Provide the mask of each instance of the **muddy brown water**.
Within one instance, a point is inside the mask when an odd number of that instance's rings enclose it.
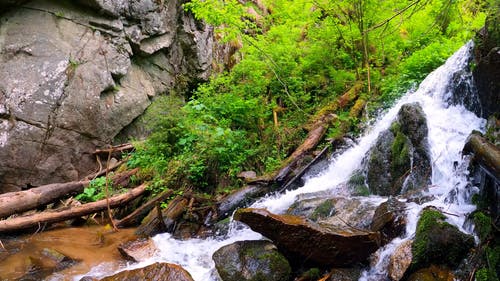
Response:
[[[93,267],[103,263],[110,263],[110,266],[114,266],[118,267],[120,263],[125,263],[117,249],[118,245],[123,242],[138,238],[134,234],[135,229],[121,229],[118,231],[114,231],[108,226],[92,225],[94,226],[70,227],[64,227],[33,234],[7,238],[0,238],[3,245],[0,245],[0,281],[19,280],[41,280],[45,279],[56,280],[72,280],[73,276],[86,273]],[[41,268],[42,265],[47,263],[48,258],[41,253],[46,249],[54,250],[79,262],[63,270],[48,276],[33,274],[33,267]]]

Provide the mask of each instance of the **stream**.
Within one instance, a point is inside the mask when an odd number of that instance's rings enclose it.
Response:
[[[470,201],[473,193],[477,192],[476,188],[470,187],[466,179],[467,173],[467,159],[462,159],[461,152],[466,139],[472,130],[483,130],[486,122],[468,110],[462,105],[451,105],[448,101],[455,100],[449,90],[455,73],[464,72],[469,62],[473,43],[469,42],[448,59],[446,63],[430,74],[417,89],[407,93],[390,109],[374,122],[370,129],[349,148],[329,161],[329,167],[318,174],[306,176],[305,185],[297,189],[280,194],[268,195],[251,206],[257,208],[265,208],[274,213],[283,213],[296,199],[298,195],[322,191],[329,194],[349,195],[342,184],[348,180],[353,171],[359,168],[361,162],[382,131],[387,129],[395,118],[400,107],[406,103],[419,102],[427,117],[429,132],[428,137],[431,149],[432,175],[432,183],[424,195],[432,195],[434,199],[421,205],[408,202],[406,233],[377,251],[378,260],[369,268],[365,269],[360,279],[364,281],[388,279],[386,271],[388,257],[395,247],[414,235],[419,212],[428,205],[436,206],[447,213],[447,221],[455,225],[464,232],[471,233],[473,229],[464,226],[465,216],[476,208]],[[166,262],[179,264],[187,270],[196,281],[217,280],[214,276],[214,263],[211,257],[216,250],[223,246],[237,241],[263,239],[261,235],[251,230],[243,224],[232,221],[228,234],[206,239],[177,240],[167,233],[156,235],[153,239],[159,251],[157,255],[147,261],[122,266],[121,270],[137,268],[157,262]],[[78,280],[83,276],[105,276],[116,272],[111,263],[103,263],[93,267],[88,272],[67,277],[59,273],[52,276],[48,280]],[[365,199],[376,202],[386,201],[387,197],[370,196]]]

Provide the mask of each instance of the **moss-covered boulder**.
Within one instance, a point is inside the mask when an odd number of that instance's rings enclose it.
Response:
[[[261,241],[239,241],[223,247],[216,251],[213,255],[215,266],[220,276],[223,281],[288,281],[291,274],[291,268],[288,261],[282,254],[278,252],[276,247],[271,242],[259,240]]]
[[[371,191],[375,194],[387,196],[390,195],[398,195],[407,191],[427,186],[430,182],[430,178],[432,170],[431,166],[429,149],[427,137],[428,131],[425,115],[420,105],[416,103],[412,103],[403,105],[398,113],[397,118],[388,130],[382,132],[379,136],[375,144],[370,151],[367,160],[367,182]]]
[[[446,217],[439,211],[431,206],[423,210],[417,224],[417,228],[415,238],[412,247],[413,260],[409,271],[415,271],[419,269],[425,268],[431,265],[445,265],[451,268],[456,268],[460,262],[468,253],[470,249],[474,247],[474,240],[473,236],[461,232],[457,227],[452,225],[445,221]]]

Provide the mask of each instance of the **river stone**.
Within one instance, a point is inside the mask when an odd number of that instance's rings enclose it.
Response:
[[[245,209],[238,209],[233,218],[246,224],[253,230],[260,233],[271,240],[286,257],[293,263],[301,264],[308,263],[327,266],[348,266],[357,263],[366,261],[369,255],[377,250],[380,245],[380,234],[375,232],[361,230],[349,227],[334,227],[322,224],[317,224],[302,217],[291,215],[281,215],[273,214],[264,209],[258,209],[249,208]]]
[[[374,213],[370,228],[373,231],[379,231],[382,236],[382,243],[385,244],[389,242],[395,238],[400,236],[405,232],[407,222],[405,212],[406,204],[392,197],[378,206]]]
[[[115,139],[126,141],[129,137],[140,138],[145,131],[137,130],[128,130],[139,118],[157,94],[192,87],[190,83],[208,79],[212,63],[213,29],[195,20],[192,15],[184,11],[180,1],[89,1],[60,1],[42,0],[38,1],[23,1],[24,9],[15,5],[18,1],[9,1],[0,3],[11,7],[2,11],[0,18],[0,160],[0,193],[51,183],[77,180],[93,172],[97,167],[93,153],[96,148],[108,145]],[[132,29],[136,36],[129,36]]]
[[[118,247],[118,250],[123,257],[134,262],[140,262],[145,260],[154,256],[157,251],[157,249],[152,239],[148,238],[138,238],[140,239],[125,242],[120,244]]]
[[[358,267],[355,267],[351,268],[338,268],[331,270],[329,274],[329,278],[324,281],[356,281],[360,279],[361,273],[362,270]]]
[[[365,161],[367,164],[367,181],[370,189],[374,194],[386,196],[392,195],[394,196],[408,191],[425,187],[430,183],[430,177],[432,172],[431,168],[429,147],[427,138],[428,130],[425,115],[420,105],[416,103],[403,105],[399,111],[396,119],[391,125],[390,129],[383,131],[379,136],[375,144],[370,150],[369,155]]]
[[[192,277],[185,269],[180,266],[175,264],[165,263],[158,263],[158,262],[142,268],[132,270],[128,270],[117,273],[117,274],[100,279],[100,281],[193,281]]]
[[[427,267],[432,264],[437,265],[445,265],[451,268],[457,267],[461,261],[475,245],[473,236],[461,232],[456,226],[452,225],[445,221],[446,217],[438,210],[432,207],[428,207],[422,211],[418,222],[416,232],[412,248],[413,259],[410,270],[412,272],[419,269]]]
[[[291,267],[286,259],[271,242],[262,240],[258,241],[239,241],[225,246],[216,251],[213,255],[215,266],[220,276],[223,281],[258,281],[262,280],[271,281],[286,281],[290,279]]]
[[[407,270],[411,264],[412,260],[412,240],[407,240],[397,246],[397,247],[392,254],[389,260],[388,269],[388,275],[392,281],[398,281],[402,279]]]

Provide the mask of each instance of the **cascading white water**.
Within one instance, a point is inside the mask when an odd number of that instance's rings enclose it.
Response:
[[[433,205],[455,215],[448,217],[448,221],[467,232],[463,227],[465,216],[475,209],[468,201],[471,190],[467,190],[466,166],[461,156],[461,150],[467,137],[473,129],[482,130],[486,120],[479,118],[461,105],[453,106],[445,102],[449,97],[448,86],[454,73],[463,69],[468,62],[472,46],[472,41],[459,50],[443,65],[430,74],[421,84],[416,91],[408,93],[398,101],[396,105],[374,124],[371,130],[358,140],[357,144],[336,157],[325,171],[307,179],[304,186],[299,189],[266,197],[255,203],[253,207],[266,208],[273,213],[282,213],[293,203],[297,195],[325,190],[334,194],[347,192],[337,187],[348,179],[352,172],[359,167],[362,160],[376,140],[379,133],[388,128],[403,104],[413,102],[419,102],[427,117],[429,132],[429,141],[431,149],[431,159],[433,167],[432,183],[427,194],[434,196],[434,200],[421,205],[409,203],[407,230],[405,236],[394,240],[379,251],[379,259],[374,267],[364,271],[360,280],[383,280],[386,273],[387,258],[395,246],[412,237],[415,231],[419,212],[426,206]],[[153,239],[160,251],[158,255],[147,261],[132,265],[126,269],[137,268],[159,261],[179,264],[189,271],[196,281],[214,280],[211,274],[214,267],[211,257],[214,251],[225,245],[242,240],[251,240],[262,239],[261,235],[238,223],[232,222],[232,228],[227,236],[207,239],[194,239],[183,241],[172,238],[170,234],[157,234]],[[100,276],[109,274],[101,266],[85,275]],[[385,198],[374,196],[367,199],[379,202]],[[77,276],[76,281],[82,276]]]

